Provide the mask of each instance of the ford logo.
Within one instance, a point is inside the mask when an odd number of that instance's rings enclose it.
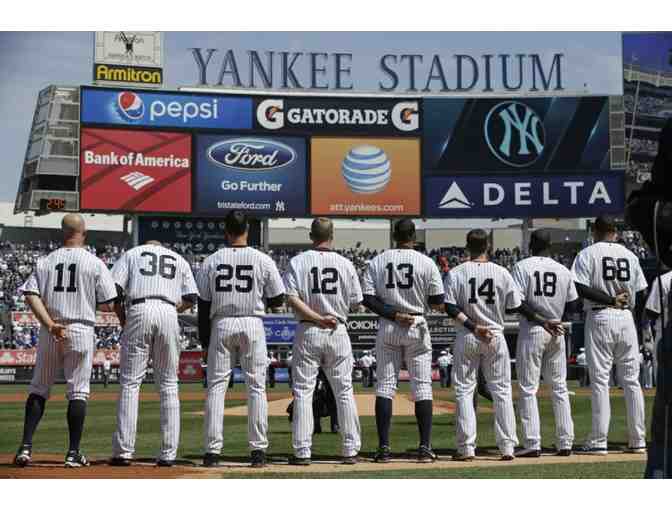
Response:
[[[296,153],[292,148],[282,143],[269,140],[250,138],[240,138],[217,143],[211,146],[207,151],[208,159],[215,164],[222,167],[240,171],[265,171],[277,169],[290,164],[296,159]]]

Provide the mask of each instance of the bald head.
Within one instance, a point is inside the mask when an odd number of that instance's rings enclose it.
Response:
[[[322,243],[333,240],[333,230],[334,232],[333,222],[327,218],[321,217],[313,220],[311,227],[310,236],[311,240],[315,243]]]
[[[72,234],[84,234],[86,230],[85,222],[83,217],[79,214],[74,213],[70,213],[65,215],[62,220],[61,225],[66,238],[72,236]]]
[[[146,245],[161,246],[161,243],[159,241],[155,240],[150,240],[145,243]]]

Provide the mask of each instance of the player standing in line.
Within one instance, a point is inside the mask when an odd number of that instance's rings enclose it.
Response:
[[[557,326],[544,321],[523,304],[510,274],[505,268],[488,261],[488,237],[485,231],[476,228],[467,234],[467,250],[471,259],[450,270],[446,279],[446,313],[457,320],[457,336],[454,349],[453,381],[457,406],[456,413],[457,454],[452,458],[461,461],[470,461],[475,458],[476,440],[476,419],[474,402],[479,366],[482,370],[493,399],[495,414],[495,437],[504,461],[514,460],[514,449],[518,442],[511,388],[511,365],[508,347],[503,333],[505,313],[522,313],[531,321],[542,324],[551,331]]]
[[[570,456],[575,435],[566,380],[567,368],[567,359],[564,335],[553,336],[540,325],[528,321],[525,317],[521,317],[517,343],[516,364],[520,393],[518,401],[518,409],[522,425],[523,449],[515,453],[517,457],[539,457],[541,453],[541,434],[537,395],[542,373],[544,382],[551,385],[551,397],[556,427],[556,445],[558,456]],[[550,232],[543,230],[537,230],[532,233],[529,245],[531,256],[517,263],[512,270],[512,276],[523,300],[544,319],[560,322],[567,306],[575,310],[579,299],[571,273],[566,267],[549,257],[551,243]]]
[[[312,223],[310,235],[314,247],[292,258],[285,276],[288,302],[295,312],[299,321],[294,342],[293,374],[294,415],[292,425],[294,457],[290,462],[297,465],[309,465],[311,461],[312,434],[315,426],[312,407],[317,375],[321,366],[333,390],[342,439],[342,460],[344,464],[356,464],[361,445],[360,426],[352,385],[352,348],[346,325],[348,313],[360,305],[363,298],[358,276],[353,264],[346,258],[332,251],[333,235],[333,222],[326,218],[317,218]]]
[[[117,466],[130,466],[135,449],[140,388],[148,367],[148,360],[152,358],[153,374],[160,401],[161,445],[157,461],[158,466],[169,467],[174,464],[179,443],[180,425],[180,405],[178,393],[178,368],[181,349],[178,313],[191,308],[199,295],[190,266],[183,257],[151,240],[124,253],[114,265],[112,272],[120,298],[114,309],[124,330],[121,337],[119,384],[120,388],[117,409],[117,427],[112,439],[112,458],[109,464]]]
[[[266,450],[268,446],[268,409],[265,384],[268,358],[265,333],[262,318],[266,309],[265,298],[269,308],[279,307],[283,304],[285,289],[276,265],[270,257],[248,246],[248,218],[243,212],[232,211],[225,217],[225,227],[228,246],[219,250],[205,259],[196,279],[201,298],[198,305],[199,321],[199,334],[204,347],[208,347],[207,394],[205,413],[205,445],[204,466],[213,467],[218,465],[223,442],[223,425],[225,396],[229,380],[232,375],[233,362],[238,354],[248,393],[248,438],[251,451],[251,463],[254,468],[266,466]]]
[[[381,317],[376,340],[377,376],[375,408],[379,447],[375,458],[376,462],[389,462],[391,458],[389,434],[398,378],[403,357],[409,372],[412,398],[415,402],[415,413],[419,428],[420,442],[418,453],[419,462],[434,462],[437,458],[431,447],[432,413],[432,349],[428,325],[424,315],[432,308],[443,310],[444,287],[438,268],[432,259],[415,250],[415,225],[411,219],[402,219],[395,224],[393,234],[397,247],[386,251],[374,258],[368,266],[363,279],[364,305]]]
[[[25,466],[31,462],[33,435],[42,417],[58,368],[63,367],[66,381],[66,397],[68,401],[67,419],[69,432],[69,447],[65,459],[65,467],[75,468],[88,466],[89,462],[79,449],[86,413],[87,401],[89,394],[95,344],[94,328],[96,320],[96,308],[106,311],[112,311],[112,303],[117,297],[116,287],[109,271],[104,263],[85,249],[86,228],[84,220],[80,214],[67,214],[62,219],[63,247],[39,259],[32,274],[20,289],[36,317],[41,323],[35,368],[25,408],[25,417],[22,443],[14,459],[14,465]]]
[[[648,347],[653,355],[653,375],[656,387],[658,384],[658,347],[663,334],[662,320],[660,320],[661,310],[664,312],[665,321],[669,323],[670,319],[669,301],[672,278],[672,271],[670,271],[658,277],[653,280],[651,290],[646,302],[646,313],[652,324],[653,328],[653,345]],[[662,300],[663,308],[661,309],[661,284],[662,286]],[[645,339],[650,341],[650,335]]]
[[[639,380],[639,354],[637,332],[631,308],[635,304],[643,306],[647,284],[637,256],[621,244],[616,243],[617,233],[615,222],[609,216],[599,216],[593,226],[594,243],[581,251],[575,259],[572,270],[578,293],[584,300],[584,308],[586,312],[585,335],[587,359],[591,382],[592,432],[587,442],[578,452],[588,454],[607,455],[607,441],[610,419],[609,378],[613,363],[617,368],[623,385],[629,434],[629,444],[626,451],[632,453],[645,453],[645,412],[643,395]]]

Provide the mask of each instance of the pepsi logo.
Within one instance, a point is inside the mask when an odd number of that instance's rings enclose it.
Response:
[[[134,121],[141,119],[144,115],[145,111],[144,103],[139,95],[131,91],[119,92],[117,99],[117,105],[120,113],[129,120]]]
[[[214,144],[207,151],[208,158],[216,165],[240,171],[263,171],[274,170],[290,164],[296,159],[296,153],[292,148],[282,143],[270,140],[250,138],[239,138],[225,141]]]

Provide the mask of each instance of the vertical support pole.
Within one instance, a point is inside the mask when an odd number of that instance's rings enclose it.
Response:
[[[261,238],[262,247],[265,252],[268,252],[270,244],[269,222],[269,218],[264,218],[266,219],[261,220]]]

